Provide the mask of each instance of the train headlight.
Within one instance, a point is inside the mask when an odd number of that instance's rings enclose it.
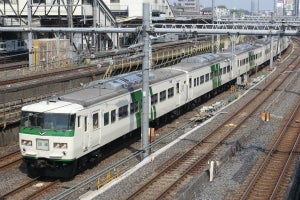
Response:
[[[53,147],[59,149],[67,149],[67,143],[54,143]]]
[[[22,139],[21,142],[22,145],[27,146],[32,146],[32,141],[30,140],[26,140]]]

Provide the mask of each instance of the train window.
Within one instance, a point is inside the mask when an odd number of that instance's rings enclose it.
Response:
[[[200,84],[203,84],[204,82],[204,76],[203,74],[200,78]]]
[[[198,79],[194,78],[194,87],[198,86],[197,85],[197,80]]]
[[[130,113],[132,114],[138,111],[138,104],[139,106],[138,101],[136,101],[130,104]]]
[[[223,74],[226,74],[226,67],[224,67],[223,70]]]
[[[77,123],[78,127],[80,127],[80,122],[81,116],[79,116],[77,117],[77,121],[78,125]]]
[[[176,86],[177,93],[181,92],[179,90],[179,83],[177,83]]]
[[[210,72],[210,80],[212,80],[213,76],[213,72]]]
[[[192,78],[189,78],[189,88],[193,87],[192,86]]]
[[[166,90],[165,90],[161,92],[160,93],[160,102],[166,100]]]
[[[98,113],[94,113],[93,116],[93,128],[94,130],[98,128],[99,126],[99,118]]]
[[[87,131],[87,116],[85,116],[84,120],[84,124],[85,128],[84,129],[86,133]]]
[[[33,0],[32,3],[39,4],[43,3],[44,5],[46,2],[46,0]]]
[[[230,71],[230,66],[227,66],[227,73],[231,72]]]
[[[174,87],[170,88],[168,90],[168,98],[170,98],[174,96]]]
[[[126,105],[121,107],[120,107],[118,111],[119,115],[119,119],[120,119],[124,118],[128,116],[128,105]]]
[[[223,75],[222,74],[222,68],[220,68],[219,71],[219,76]]]
[[[208,82],[209,80],[209,74],[206,74],[205,77],[205,82]]]
[[[109,112],[105,112],[107,113],[104,113],[104,126],[108,125],[109,123]]]
[[[198,76],[197,79],[197,87],[199,85],[200,81],[199,82],[200,78]]]
[[[157,93],[151,96],[151,105],[156,104],[158,101],[158,94]]]
[[[112,110],[111,113],[111,123],[114,123],[116,120],[116,110]]]
[[[249,58],[246,58],[246,63],[249,63]]]

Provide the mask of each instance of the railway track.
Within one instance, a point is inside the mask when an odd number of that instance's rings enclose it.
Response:
[[[178,155],[162,167],[160,171],[147,180],[142,186],[131,195],[128,199],[172,199],[174,194],[183,186],[197,173],[204,170],[213,152],[217,150],[226,139],[235,133],[236,130],[256,111],[260,108],[261,103],[268,99],[273,94],[276,89],[280,87],[285,80],[290,76],[290,73],[284,73],[284,71],[291,71],[295,69],[300,60],[299,58],[295,58],[292,64],[278,73],[274,82],[270,82],[263,88],[259,92],[255,97],[251,99],[249,103],[242,108],[231,115],[231,117],[221,124],[209,135],[200,141],[198,141],[196,145],[187,152],[182,155]]]
[[[56,186],[56,185],[61,182],[58,180],[42,180],[40,179],[42,178],[38,177],[25,182],[21,183],[18,187],[12,190],[1,196],[0,195],[0,199],[27,199],[27,200],[31,199],[35,199],[38,197],[42,196],[48,190],[52,187]]]
[[[292,173],[288,175],[290,167],[294,172],[296,158],[298,154],[300,147],[299,141],[300,139],[300,102],[298,102],[292,113],[290,117],[284,125],[281,130],[271,142],[270,146],[267,150],[267,154],[262,156],[259,163],[255,166],[250,175],[251,178],[248,179],[241,189],[239,194],[240,198],[238,199],[285,199],[286,188],[288,185],[287,179],[291,178]]]
[[[24,67],[28,67],[28,61],[20,61],[16,62],[11,62],[3,64],[0,64],[0,72],[5,71],[16,70],[20,70],[26,68]]]
[[[17,165],[22,163],[22,158],[20,152],[21,151],[16,151],[0,158],[0,171],[6,170],[13,166]]]

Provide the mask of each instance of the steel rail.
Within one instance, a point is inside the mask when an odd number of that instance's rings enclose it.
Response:
[[[254,184],[257,180],[266,166],[268,161],[272,158],[271,157],[276,150],[276,149],[278,145],[285,133],[297,112],[299,112],[300,104],[300,103],[298,103],[296,109],[294,109],[292,114],[291,115],[283,128],[280,133],[272,147],[265,158],[263,162],[260,166],[255,175],[251,180],[246,189],[240,198],[240,200],[246,199],[247,196],[251,190]],[[275,187],[272,192],[270,199],[273,199],[275,191],[277,190],[279,183],[282,178],[284,172],[287,167],[287,166],[299,140],[299,133],[297,138],[298,139],[294,142],[293,147],[290,152],[287,160],[285,163],[284,169],[282,171],[280,176],[277,181],[277,183]]]

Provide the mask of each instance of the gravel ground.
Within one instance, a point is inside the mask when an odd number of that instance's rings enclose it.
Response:
[[[236,156],[222,166],[218,171],[218,173],[213,182],[209,182],[200,186],[198,191],[195,191],[195,199],[232,199],[232,197],[243,183],[251,169],[255,164],[261,154],[264,154],[265,148],[272,136],[277,132],[280,125],[283,121],[284,115],[288,114],[290,106],[296,101],[299,101],[298,95],[286,92],[282,93],[279,91],[274,94],[272,99],[264,103],[262,107],[268,107],[271,113],[270,122],[264,122],[260,120],[260,113],[255,113],[250,120],[245,123],[242,129],[239,130],[239,134],[243,135],[246,139],[244,143],[241,144],[241,147]],[[299,94],[300,90],[300,79],[298,78],[288,90],[294,91]],[[279,93],[281,93],[279,97]]]

